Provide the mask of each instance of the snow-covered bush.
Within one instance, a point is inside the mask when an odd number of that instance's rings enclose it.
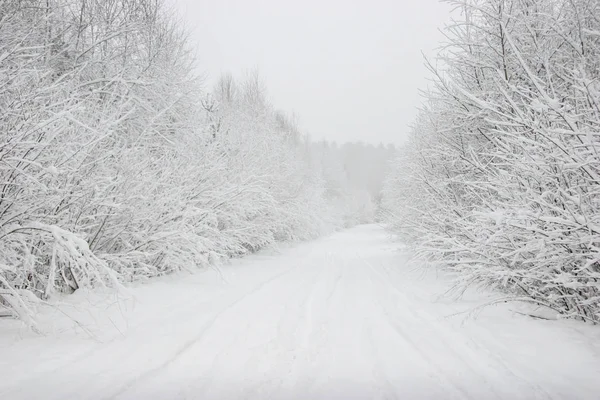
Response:
[[[384,205],[392,227],[414,243],[418,253],[459,273],[461,285],[482,284],[500,287],[534,303],[549,307],[564,315],[596,322],[600,320],[600,21],[600,2],[596,0],[542,1],[503,0],[451,1],[462,10],[463,20],[447,29],[448,44],[438,57],[438,65],[432,69],[435,79],[426,104],[414,126],[410,141],[395,161],[385,189]]]
[[[182,32],[158,0],[26,0],[0,2],[0,249],[0,311],[12,313],[33,324],[36,299],[46,299],[54,293],[68,293],[85,286],[100,284],[118,286],[118,282],[137,280],[207,264],[215,260],[246,254],[278,240],[300,240],[317,236],[330,228],[323,215],[327,210],[321,171],[312,169],[310,146],[291,120],[270,105],[258,78],[250,77],[240,83],[226,77],[212,94],[205,92],[194,72],[194,60]]]

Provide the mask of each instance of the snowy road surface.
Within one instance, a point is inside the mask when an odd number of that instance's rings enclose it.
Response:
[[[59,310],[44,310],[44,318],[55,323],[56,329],[41,337],[24,330],[12,321],[0,320],[0,399],[324,399],[600,399],[599,329],[572,321],[538,320],[511,312],[517,306],[505,305],[484,309],[475,319],[459,313],[500,295],[471,294],[457,302],[437,298],[449,285],[446,279],[413,272],[382,229],[376,226],[362,226],[313,242],[247,258],[215,270],[169,277],[132,288],[128,298],[107,299],[94,292],[68,297],[62,311],[78,321],[68,320]]]

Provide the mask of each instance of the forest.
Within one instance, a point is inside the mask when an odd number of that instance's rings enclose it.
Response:
[[[600,359],[600,0],[308,0],[298,1],[265,0],[0,0],[0,400],[336,399],[583,399],[598,400]],[[436,40],[432,28],[443,15],[449,20]]]
[[[378,220],[411,246],[418,258],[456,274],[456,295],[473,286],[498,288],[509,298],[552,309],[564,317],[600,322],[600,3],[596,0],[493,0],[449,1],[462,16],[445,29],[446,40],[435,60],[426,60],[432,79],[408,142],[397,151],[394,146],[316,141],[300,130],[297,120],[270,103],[265,82],[256,71],[241,77],[225,74],[210,88],[197,71],[197,58],[186,32],[160,0],[11,0],[0,3],[0,316],[14,316],[35,327],[36,304],[83,287],[108,286],[118,289],[125,283],[201,267],[254,252],[273,243],[313,239],[336,230]]]
[[[373,220],[387,162],[394,152],[393,147],[315,142],[299,130],[294,119],[270,104],[265,84],[256,71],[239,78],[225,73],[213,88],[207,88],[196,68],[196,56],[184,30],[160,0],[7,0],[0,3],[0,315],[16,316],[34,328],[37,304],[84,287],[105,286],[119,288],[123,283],[143,280],[181,270],[189,270],[254,252],[276,241],[308,240],[334,230]]]

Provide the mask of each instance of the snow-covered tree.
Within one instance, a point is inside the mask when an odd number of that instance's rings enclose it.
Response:
[[[0,307],[33,325],[36,304],[58,292],[67,293],[89,285],[118,285],[122,282],[143,279],[253,252],[277,240],[299,240],[315,237],[336,224],[323,214],[328,210],[321,171],[315,168],[309,144],[290,117],[274,109],[257,74],[238,81],[227,75],[210,93],[195,74],[194,58],[185,34],[159,0],[24,0],[0,2],[0,225]]]
[[[565,316],[600,321],[600,295],[598,251],[600,240],[600,157],[598,152],[600,117],[599,65],[600,39],[600,3],[596,0],[553,1],[507,0],[450,1],[462,10],[463,19],[446,30],[448,41],[432,70],[435,80],[421,113],[413,128],[411,140],[398,157],[386,185],[384,204],[394,228],[415,243],[417,251],[434,262],[449,266],[462,277],[461,285],[482,284],[500,287],[513,293],[518,298],[551,308]]]

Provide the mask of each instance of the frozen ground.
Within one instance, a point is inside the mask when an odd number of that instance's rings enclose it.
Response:
[[[0,320],[0,399],[61,399],[506,399],[600,399],[600,329],[577,322],[534,319],[514,312],[517,306],[504,304],[484,309],[474,318],[465,312],[500,295],[468,293],[465,299],[455,302],[438,298],[449,286],[447,279],[414,271],[379,226],[362,226],[313,242],[239,260],[221,268],[191,275],[181,274],[140,285],[118,298],[98,293],[81,293],[68,297],[61,308],[43,310],[47,335],[39,336],[22,329],[15,321]]]

